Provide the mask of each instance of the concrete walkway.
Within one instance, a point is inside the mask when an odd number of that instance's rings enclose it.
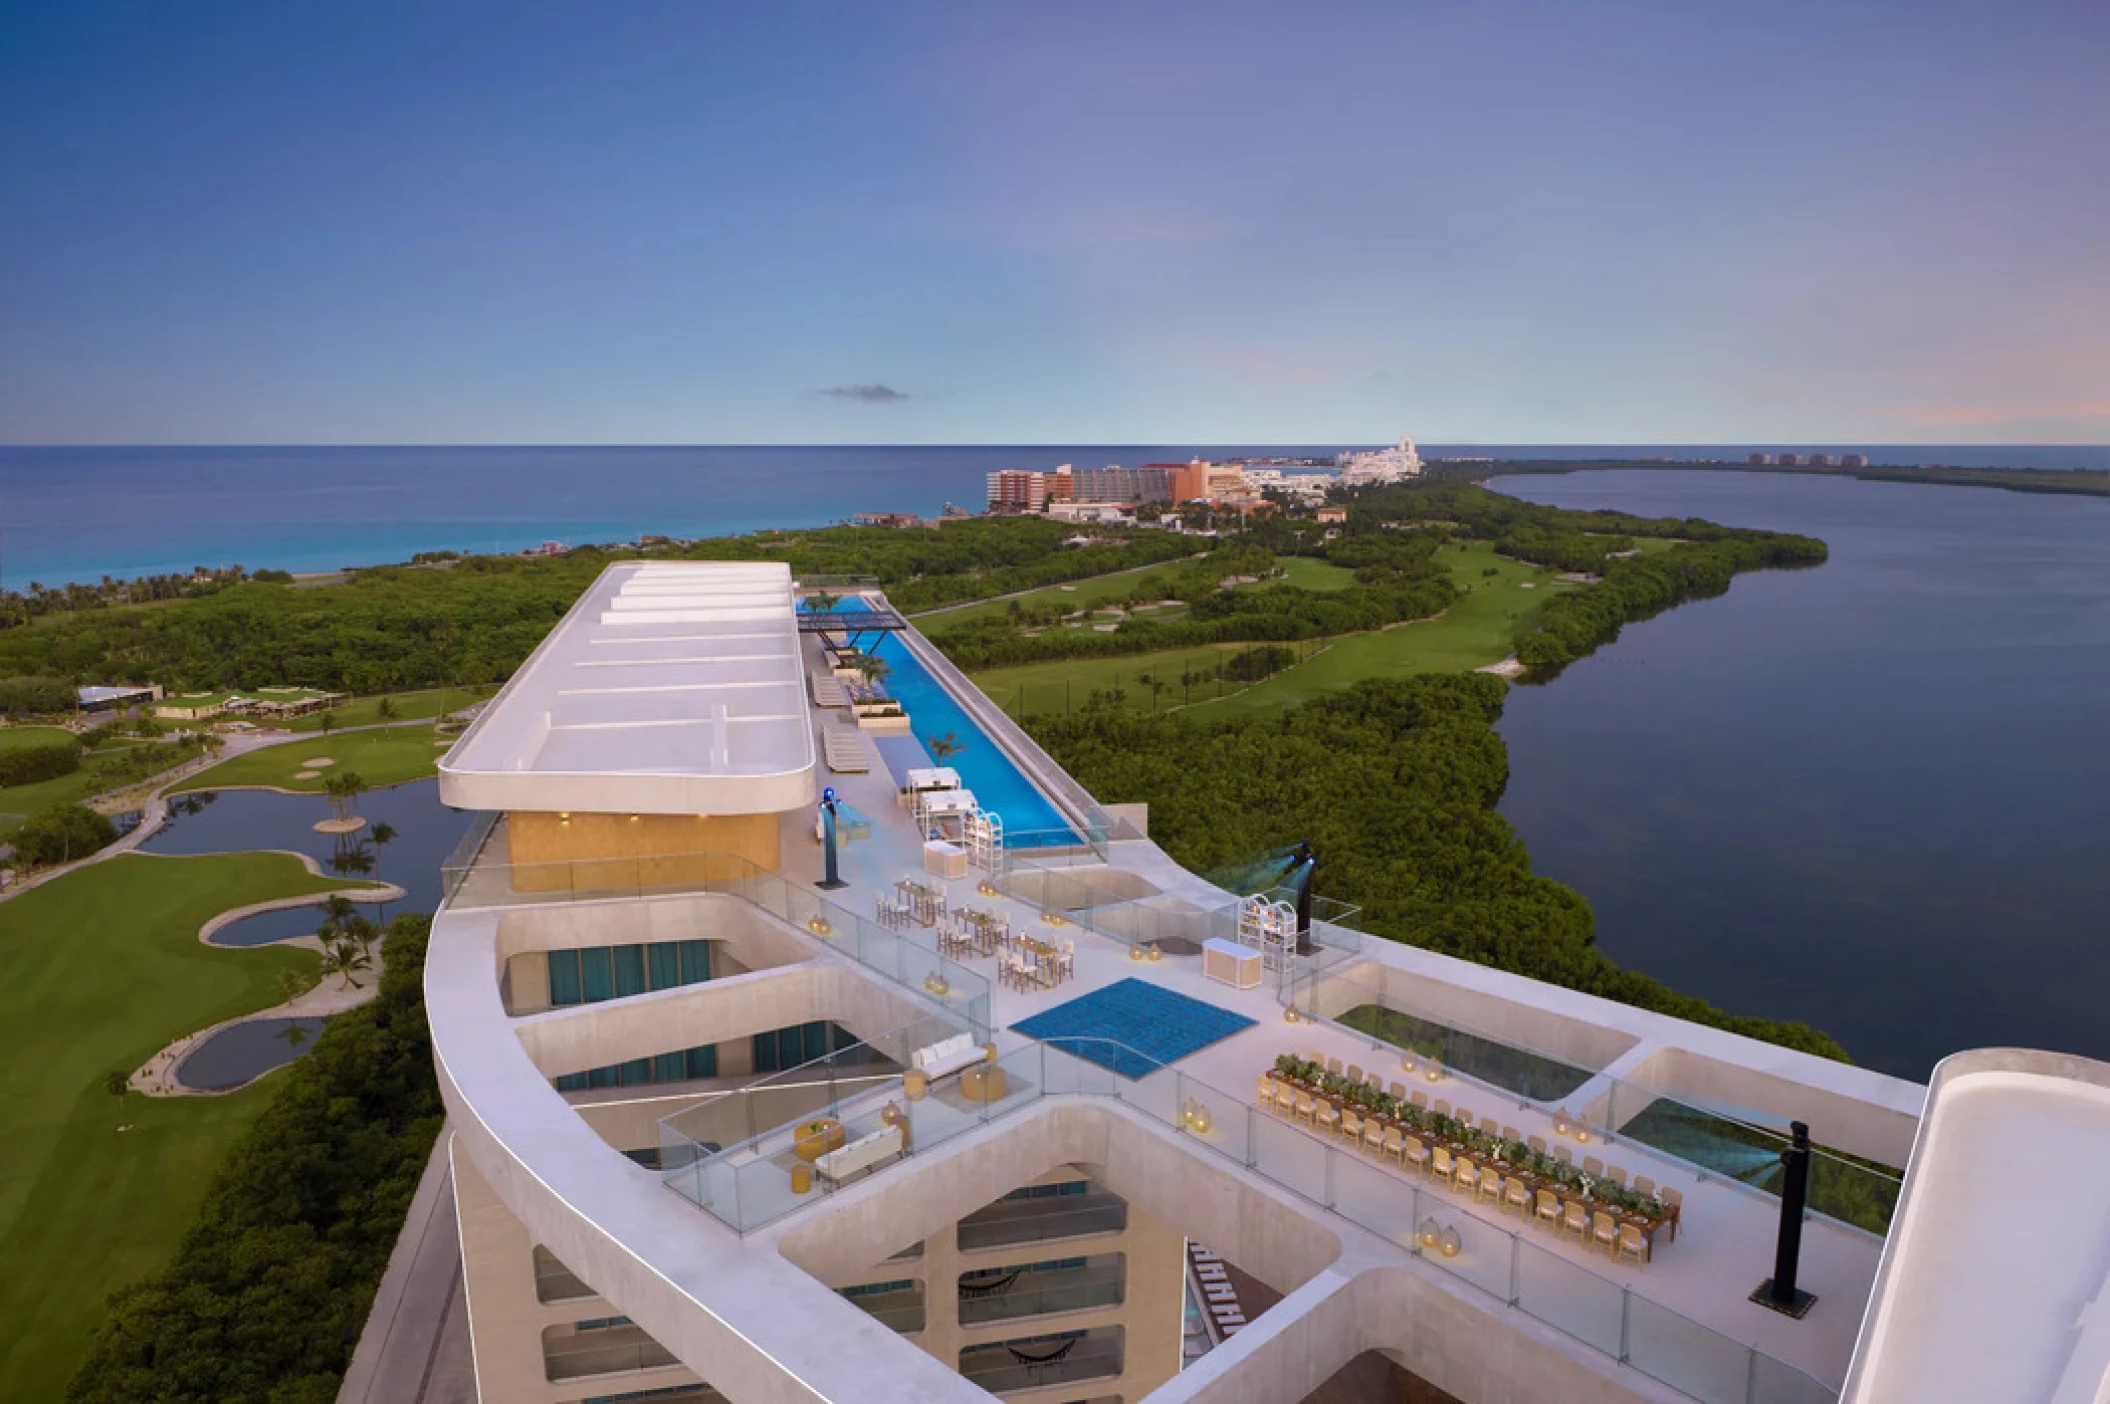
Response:
[[[443,1127],[410,1207],[337,1399],[339,1404],[476,1404],[477,1394],[462,1273],[459,1228],[451,1175],[451,1129]]]

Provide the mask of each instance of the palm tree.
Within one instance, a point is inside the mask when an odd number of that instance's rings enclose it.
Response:
[[[371,967],[371,957],[357,941],[348,936],[341,936],[329,944],[322,958],[321,971],[325,978],[334,975],[342,977],[344,989],[358,988],[359,984],[356,974]]]
[[[941,765],[965,749],[965,743],[958,740],[956,733],[950,732],[925,738],[926,749],[933,759]]]
[[[329,777],[326,781],[325,788],[334,817],[340,821],[350,818],[355,814],[357,798],[370,788],[357,773],[346,771]]]
[[[833,611],[841,601],[839,596],[825,590],[821,590],[808,595],[806,599],[809,610],[817,612],[828,613]]]
[[[854,666],[863,677],[868,686],[874,686],[891,672],[889,664],[884,660],[870,653],[860,653]]]
[[[371,840],[377,846],[385,845],[398,836],[398,832],[389,824],[384,822],[373,825],[371,832]]]

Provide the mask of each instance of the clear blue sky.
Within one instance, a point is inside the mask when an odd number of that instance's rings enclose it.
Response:
[[[12,0],[0,16],[0,442],[1046,442],[1641,441],[2110,442],[2110,4],[2021,0],[1772,3],[1308,4],[817,4]]]

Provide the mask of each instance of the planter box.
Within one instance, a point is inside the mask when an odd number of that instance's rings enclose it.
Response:
[[[907,733],[911,730],[910,718],[904,714],[893,715],[858,715],[857,724],[859,730],[878,733]]]

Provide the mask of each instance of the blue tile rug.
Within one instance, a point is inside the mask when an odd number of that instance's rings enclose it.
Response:
[[[1135,1080],[1254,1024],[1254,1020],[1132,976],[1012,1025],[1018,1031]]]

